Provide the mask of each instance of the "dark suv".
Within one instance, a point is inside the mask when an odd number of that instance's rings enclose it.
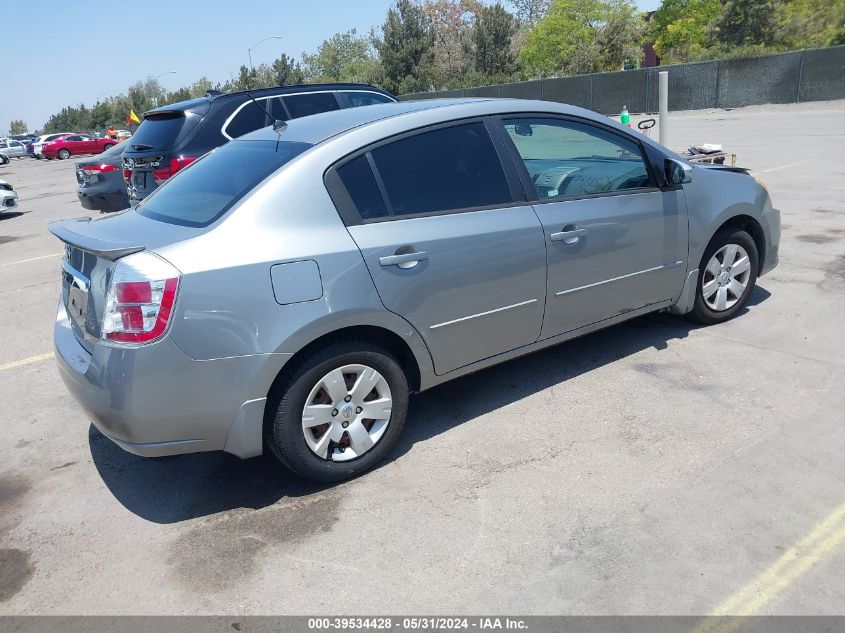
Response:
[[[392,102],[397,100],[389,93],[366,84],[310,84],[259,89],[230,93],[218,93],[210,90],[205,97],[163,106],[145,113],[144,120],[131,138],[123,154],[123,174],[128,186],[129,201],[133,205],[147,196],[166,180],[202,155],[234,138],[263,127],[273,124],[275,120],[287,120],[309,115],[346,108]]]

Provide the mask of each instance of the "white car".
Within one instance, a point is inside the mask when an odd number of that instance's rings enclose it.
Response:
[[[63,136],[71,134],[72,133],[67,132],[57,133],[39,136],[33,144],[33,156],[39,159],[43,158],[43,145],[48,142],[55,140]]]
[[[13,189],[12,185],[3,180],[0,180],[0,213],[13,210],[17,207],[18,194]]]

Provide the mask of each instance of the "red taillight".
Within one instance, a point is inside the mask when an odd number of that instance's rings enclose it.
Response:
[[[150,303],[152,299],[152,290],[149,282],[135,282],[125,281],[117,284],[116,295],[117,304],[143,304]]]
[[[197,159],[199,157],[193,156],[180,156],[171,158],[167,166],[153,169],[153,177],[158,185],[160,184]]]
[[[137,344],[152,342],[162,337],[167,329],[175,302],[180,278],[179,272],[169,264],[157,256],[145,251],[119,260],[114,271],[109,289],[103,316],[102,335],[105,340],[116,343]]]
[[[116,166],[107,164],[102,164],[96,165],[85,165],[81,167],[82,171],[88,171],[94,173],[101,173],[114,171],[118,170]]]
[[[112,319],[107,328],[104,320],[104,332],[106,340],[128,343],[145,343],[158,339],[166,330],[174,303],[178,286],[178,278],[145,282],[116,282],[114,293],[117,297],[132,295],[136,298],[143,294],[151,299],[139,305],[133,302],[121,303],[119,299],[110,304],[105,317]],[[127,291],[126,285],[133,287]],[[145,285],[143,291],[138,287]]]
[[[130,181],[131,177],[131,173],[132,173],[130,169],[123,169],[123,177],[124,181],[128,184]]]

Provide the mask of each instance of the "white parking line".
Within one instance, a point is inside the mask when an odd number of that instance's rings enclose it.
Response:
[[[803,160],[791,163],[776,167],[749,173],[752,177],[759,174],[772,172],[792,167],[810,162],[816,159],[812,158]]]
[[[4,267],[40,260],[55,257],[62,256],[62,253],[56,253],[52,254],[36,257],[0,264],[0,267]]]

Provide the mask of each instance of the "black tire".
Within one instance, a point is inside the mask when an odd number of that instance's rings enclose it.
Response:
[[[113,147],[114,147],[115,143],[109,143],[111,144],[106,144],[104,145],[101,153]]]
[[[63,148],[58,151],[57,156],[60,160],[64,160],[69,159],[71,155],[70,151],[65,148]]]
[[[7,158],[4,154],[0,154],[0,165],[6,165],[10,162],[8,156]]]
[[[699,272],[696,290],[694,308],[687,316],[695,321],[705,324],[714,324],[723,322],[732,318],[744,307],[753,291],[755,286],[759,271],[759,253],[754,239],[744,230],[732,228],[728,228],[720,231],[713,237],[705,250],[699,266]],[[725,246],[730,244],[735,244],[742,247],[748,255],[750,262],[750,271],[746,286],[738,300],[729,308],[719,311],[715,310],[708,306],[704,298],[702,289],[704,283],[707,264],[716,253]]]
[[[375,466],[393,448],[404,426],[408,404],[408,386],[406,377],[400,365],[390,352],[378,345],[366,340],[349,340],[329,343],[310,354],[295,366],[287,378],[270,395],[265,422],[265,441],[279,460],[291,470],[303,478],[324,482],[338,481],[358,476]],[[348,364],[362,364],[373,368],[383,376],[389,387],[392,400],[392,409],[387,427],[377,443],[359,457],[348,461],[333,461],[321,458],[311,450],[306,442],[302,426],[302,412],[310,392],[327,373]]]

